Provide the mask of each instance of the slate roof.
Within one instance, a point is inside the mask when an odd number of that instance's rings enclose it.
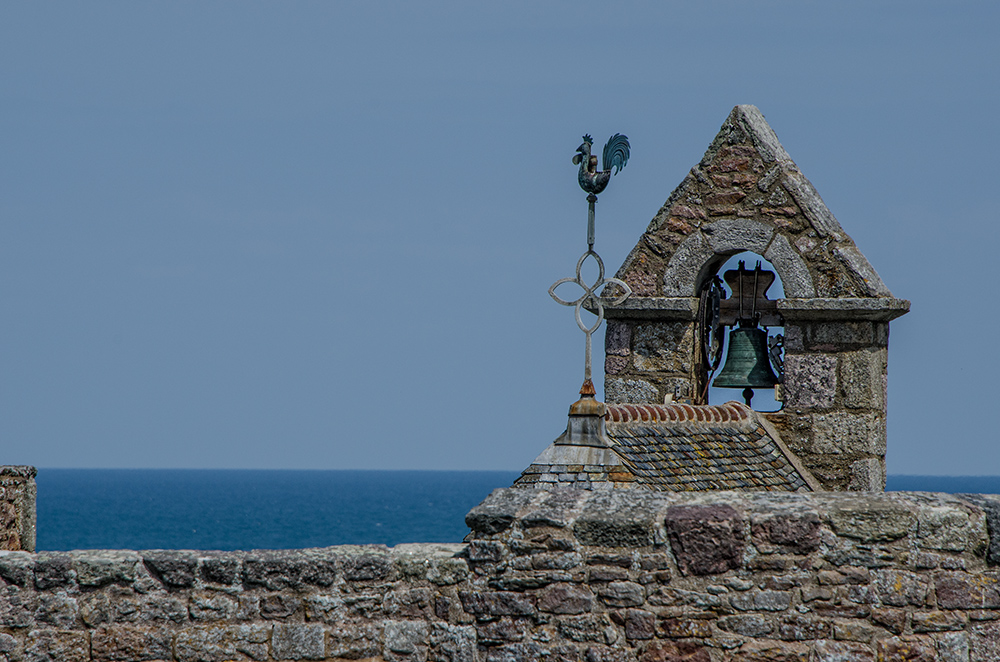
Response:
[[[662,405],[608,405],[607,435],[613,442],[612,447],[640,484],[674,491],[701,490],[752,490],[789,491],[810,490],[811,477],[781,441],[776,432],[767,429],[757,415],[742,403],[730,402],[723,405],[696,406],[684,404]]]
[[[607,404],[606,431],[610,445],[607,460],[599,466],[591,459],[574,462],[575,453],[583,452],[584,447],[550,445],[515,481],[514,486],[523,487],[545,484],[570,484],[582,487],[643,487],[674,491],[735,490],[808,491],[821,489],[818,482],[782,442],[776,431],[747,406],[733,401],[723,405],[653,404]]]

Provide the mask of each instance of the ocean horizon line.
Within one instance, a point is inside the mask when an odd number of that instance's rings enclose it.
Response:
[[[289,549],[348,544],[395,544],[411,542],[460,542],[468,533],[464,516],[496,488],[509,487],[521,472],[508,470],[342,469],[188,469],[61,468],[40,470],[37,478],[37,549],[50,551],[80,549]],[[886,491],[1000,494],[1000,476],[940,476],[889,474]]]
[[[203,471],[250,471],[273,472],[385,472],[404,473],[408,472],[437,473],[462,473],[466,472],[487,473],[520,473],[522,469],[393,469],[379,468],[375,469],[359,468],[254,468],[228,467],[46,467],[31,465],[20,465],[24,466],[34,466],[39,471]]]
[[[267,468],[253,467],[249,468],[235,467],[50,467],[34,466],[39,471],[196,471],[215,471],[226,472],[231,471],[290,472],[364,472],[413,473],[520,473],[523,469],[430,469],[366,468]],[[931,478],[954,479],[977,479],[1000,478],[1000,474],[943,474],[921,473],[887,473],[887,478]]]

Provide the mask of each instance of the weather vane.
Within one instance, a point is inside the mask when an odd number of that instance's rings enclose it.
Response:
[[[582,189],[587,193],[588,209],[587,250],[577,262],[575,278],[564,278],[555,282],[548,290],[551,297],[561,305],[574,306],[577,325],[586,335],[585,381],[580,393],[594,394],[591,366],[592,335],[599,327],[604,318],[604,308],[597,290],[609,284],[616,284],[625,292],[611,303],[616,306],[624,302],[633,292],[626,283],[616,278],[605,278],[604,262],[593,249],[595,241],[595,207],[597,196],[607,187],[612,174],[617,174],[628,162],[630,146],[626,136],[617,133],[609,139],[603,150],[603,171],[597,171],[597,157],[591,154],[593,138],[588,134],[583,137],[583,142],[578,149],[571,162],[579,165],[578,181]],[[555,293],[556,288],[563,283],[577,283],[584,291],[580,297],[571,301],[564,300]],[[589,257],[595,258],[599,271],[597,281],[589,287],[582,279],[582,266]],[[581,309],[585,306],[597,315],[596,321],[589,328],[582,320]]]

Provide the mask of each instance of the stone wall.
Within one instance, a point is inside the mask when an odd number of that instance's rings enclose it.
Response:
[[[828,490],[881,491],[885,485],[887,375],[889,322],[868,320],[834,321],[786,320],[785,376],[783,409],[765,416],[780,432],[782,439]]]
[[[28,466],[0,466],[0,550],[16,550],[34,551],[36,519],[35,511],[36,491],[35,479],[36,468]]]
[[[339,547],[311,550],[216,553],[187,551],[82,551],[66,553],[0,552],[0,660],[183,660],[352,660],[484,662],[544,660],[570,662],[991,662],[1000,657],[1000,560],[1000,497],[899,493],[865,496],[842,493],[664,493],[647,491],[499,489],[466,517],[472,531],[466,544]]]
[[[188,662],[221,662],[227,660],[436,660],[470,662],[478,659],[475,618],[462,611],[460,593],[468,595],[472,587],[468,562],[460,557],[465,545],[401,545],[391,549],[375,546],[347,546],[310,550],[220,553],[185,551],[78,551],[63,553],[0,552],[0,660],[34,662],[177,660]]]

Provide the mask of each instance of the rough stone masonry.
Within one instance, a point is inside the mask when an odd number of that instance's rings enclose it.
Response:
[[[35,520],[36,487],[34,479],[37,472],[35,468],[30,466],[14,466],[0,466],[0,550],[20,550],[33,551],[35,547]]]
[[[619,306],[607,306],[605,393],[608,403],[663,403],[665,397],[703,405],[708,376],[702,364],[696,322],[700,291],[731,256],[747,251],[771,262],[783,284],[785,297],[775,303],[783,323],[786,344],[782,410],[766,415],[788,445],[827,490],[882,491],[885,484],[886,410],[889,322],[908,312],[910,302],[895,297],[782,146],[761,112],[752,105],[735,106],[702,158],[666,200],[615,275],[633,290],[633,296]]]
[[[467,515],[468,542],[454,545],[347,546],[305,550],[240,552],[148,551],[3,552],[0,556],[0,659],[39,662],[162,660],[217,662],[225,660],[336,660],[490,662],[542,660],[573,662],[993,662],[1000,658],[1000,497],[903,493],[862,495],[846,493],[682,493],[569,489],[499,489]]]

